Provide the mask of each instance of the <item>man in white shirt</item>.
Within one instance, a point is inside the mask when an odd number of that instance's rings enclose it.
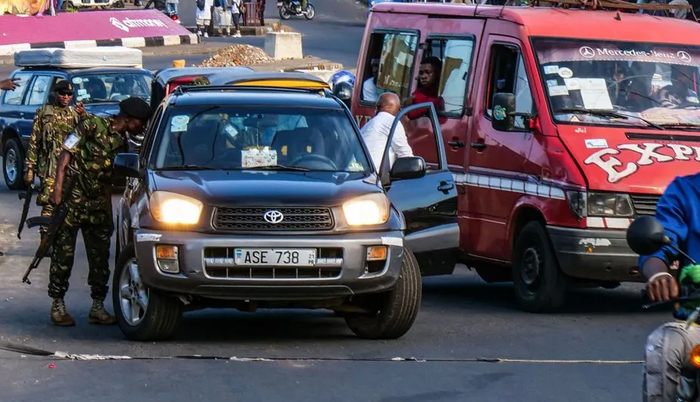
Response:
[[[362,101],[376,102],[378,98],[384,91],[376,87],[376,83],[378,75],[380,62],[380,58],[372,58],[371,61],[372,75],[363,82],[362,87]]]
[[[379,98],[377,105],[377,114],[362,127],[361,134],[369,150],[373,163],[378,171],[381,166],[383,154],[385,149],[392,125],[401,108],[400,98],[395,93],[384,93]],[[391,147],[389,150],[390,166],[392,166],[397,157],[406,157],[413,156],[412,150],[408,143],[405,131],[401,122],[399,122],[392,140]]]

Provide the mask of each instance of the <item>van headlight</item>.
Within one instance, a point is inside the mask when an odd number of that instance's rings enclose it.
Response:
[[[631,200],[628,194],[610,193],[588,193],[587,202],[587,210],[588,216],[601,217],[634,217],[634,212]]]
[[[150,209],[153,216],[158,221],[169,224],[194,224],[198,223],[203,206],[202,202],[194,198],[175,193],[162,191],[154,191],[150,198],[151,205]]]
[[[385,195],[380,193],[375,193],[358,197],[345,202],[342,207],[347,225],[354,226],[379,225],[384,223],[388,220],[390,212],[390,205],[389,201]]]

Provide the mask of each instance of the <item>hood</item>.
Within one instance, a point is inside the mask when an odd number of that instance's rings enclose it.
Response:
[[[88,113],[91,113],[101,117],[108,117],[119,113],[119,103],[113,103],[108,103],[86,104],[85,108]]]
[[[619,128],[615,127],[567,126],[561,125],[559,129],[560,138],[573,156],[584,173],[590,190],[656,194],[661,194],[676,176],[694,174],[700,172],[700,132],[658,131],[629,127]]]
[[[325,172],[225,171],[163,171],[151,172],[153,190],[167,191],[186,195],[200,200],[205,204],[222,206],[226,205],[267,206],[298,206],[302,205],[325,206],[338,205],[350,198],[381,190],[375,183],[375,175],[367,176],[357,173]]]

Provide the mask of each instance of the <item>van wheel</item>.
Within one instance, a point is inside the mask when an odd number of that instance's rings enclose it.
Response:
[[[3,157],[3,169],[4,177],[7,187],[12,190],[23,190],[27,188],[24,182],[24,174],[23,170],[24,162],[24,154],[19,143],[19,140],[15,138],[11,138],[5,145]]]
[[[516,299],[522,309],[529,312],[551,312],[564,305],[567,288],[567,277],[562,273],[543,224],[537,221],[532,221],[525,225],[520,233],[515,246],[512,272]]]
[[[130,242],[120,254],[118,263],[115,267],[112,290],[113,304],[118,325],[127,339],[137,341],[150,341],[163,340],[169,338],[176,328],[182,315],[183,310],[182,305],[177,299],[164,295],[146,287],[141,280],[136,258],[134,245]]]
[[[376,309],[376,313],[371,315],[352,313],[346,313],[345,320],[351,331],[361,338],[370,339],[398,339],[407,333],[414,323],[421,305],[422,293],[422,280],[419,267],[414,255],[408,248],[404,248],[404,253],[400,276],[394,288],[388,292],[366,296],[360,302],[363,306]]]

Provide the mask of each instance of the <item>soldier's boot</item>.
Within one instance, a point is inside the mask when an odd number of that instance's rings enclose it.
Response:
[[[98,299],[94,299],[89,315],[89,324],[99,324],[110,325],[116,323],[116,317],[112,316],[105,310],[103,300]]]
[[[64,301],[62,298],[54,298],[51,309],[51,320],[54,325],[63,326],[74,326],[75,322],[71,315],[67,313]]]

